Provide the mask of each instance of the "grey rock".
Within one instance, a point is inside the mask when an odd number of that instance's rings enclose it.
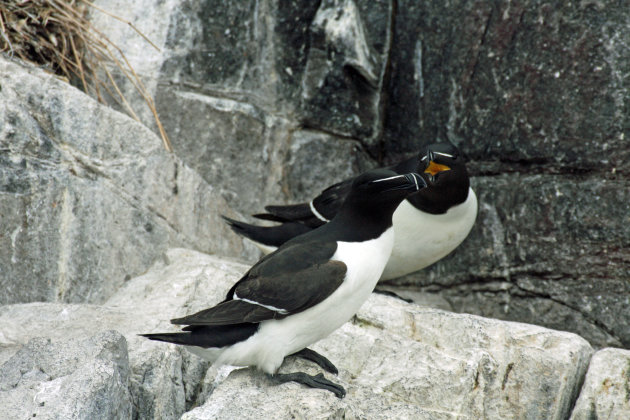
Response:
[[[184,245],[208,252],[248,256],[253,252],[221,222],[220,214],[235,214],[214,189],[176,157],[164,150],[160,140],[144,126],[115,111],[97,103],[76,89],[48,74],[0,59],[0,185],[2,222],[0,228],[0,303],[39,301],[102,302],[128,279],[145,271],[168,246]]]
[[[0,308],[0,360],[8,360],[33,337],[68,340],[92,335],[97,331],[115,328],[127,338],[129,348],[130,384],[134,418],[257,418],[263,416],[309,418],[344,416],[348,418],[487,418],[566,418],[585,372],[592,349],[585,340],[572,334],[529,325],[505,322],[423,308],[388,297],[372,296],[354,320],[314,346],[340,368],[339,381],[348,389],[348,396],[342,400],[323,390],[308,390],[297,384],[274,386],[264,376],[249,369],[229,371],[212,367],[179,347],[150,341],[135,335],[139,333],[176,330],[167,319],[191,313],[219,302],[230,287],[247,269],[246,265],[184,249],[172,249],[146,274],[131,280],[103,306],[38,303],[5,306]],[[283,373],[302,369],[313,374],[319,370],[308,362],[289,358],[282,368]]]
[[[620,349],[606,348],[596,352],[592,357],[581,392],[570,418],[572,420],[609,419],[622,419],[630,417],[630,351]]]
[[[129,374],[126,339],[116,331],[103,331],[91,337],[55,341],[41,337],[32,339],[0,367],[0,405],[2,409],[1,418],[76,419],[131,419],[132,411],[132,404],[128,386]]]
[[[55,340],[76,339],[93,335],[95,331],[118,330],[124,335],[128,343],[130,372],[128,385],[133,403],[133,417],[143,419],[178,419],[196,400],[199,387],[208,367],[207,363],[187,352],[183,348],[150,341],[136,334],[172,329],[169,319],[220,301],[231,285],[248,267],[242,264],[192,251],[175,249],[168,252],[144,275],[128,281],[123,288],[106,302],[106,306],[69,304],[39,303],[8,305],[0,307],[0,361],[8,360],[33,337],[43,337]]]
[[[170,128],[174,141],[175,153],[180,156],[206,180],[213,185],[217,185],[224,199],[237,209],[245,213],[262,207],[267,200],[275,201],[282,200],[279,187],[282,175],[282,166],[278,164],[286,152],[289,144],[289,122],[283,118],[273,117],[256,106],[243,102],[171,89],[162,91],[157,97],[158,101],[168,104],[175,109],[186,109],[186,114],[172,113],[164,113],[162,119],[165,125]]]
[[[361,139],[372,147],[379,139],[383,123],[381,112],[381,92],[383,77],[388,61],[393,19],[393,2],[376,2],[345,0],[327,0],[321,2],[311,24],[309,37],[310,43],[302,85],[302,100],[303,118],[307,126],[319,128],[337,134]]]
[[[630,275],[630,262],[627,251],[630,240],[630,194],[623,181],[591,178],[580,180],[567,176],[555,176],[551,182],[545,175],[514,175],[475,177],[473,184],[480,202],[478,219],[469,237],[458,250],[429,269],[398,280],[395,284],[416,285],[424,292],[440,292],[456,311],[479,314],[490,317],[537,324],[578,333],[596,345],[630,346],[630,327],[626,321],[630,315],[630,285],[626,280]]]
[[[630,71],[629,35],[626,29],[630,11],[620,3],[585,2],[552,6],[545,2],[530,0],[515,5],[508,1],[490,2],[419,2],[399,1],[392,53],[392,71],[387,108],[386,149],[391,153],[414,150],[428,139],[438,138],[460,144],[471,160],[498,165],[500,172],[516,170],[554,172],[609,172],[613,167],[628,172],[628,102],[630,81],[622,76]]]
[[[92,22],[126,53],[155,101],[157,110],[178,156],[218,190],[232,207],[246,214],[261,211],[265,204],[285,201],[303,193],[291,190],[296,181],[286,163],[294,160],[295,145],[300,143],[300,128],[305,125],[325,139],[318,148],[333,146],[322,158],[333,157],[331,151],[348,151],[348,144],[360,144],[361,148],[374,142],[382,127],[380,91],[380,78],[386,63],[386,43],[381,40],[388,32],[390,5],[377,3],[374,10],[365,2],[327,2],[321,5],[306,0],[285,2],[265,1],[248,4],[226,3],[219,7],[211,1],[160,2],[140,2],[142,6],[134,6],[126,17],[141,31],[151,34],[160,51],[155,50],[129,28],[102,14],[93,13]],[[323,186],[339,181],[330,172],[313,164],[304,169]],[[134,108],[144,109],[143,99],[135,93],[132,85],[121,80],[125,94]],[[354,158],[338,152],[328,166],[345,168]],[[117,0],[99,0],[96,4],[106,10],[115,10],[124,4]],[[146,125],[156,130],[151,114],[144,112],[140,117]],[[363,89],[365,76],[377,85]],[[361,132],[360,141],[348,137]],[[147,51],[147,60],[142,60],[142,48]],[[337,57],[329,63],[326,54]],[[345,12],[336,18],[336,10]],[[311,48],[312,39],[319,40]],[[352,24],[347,31],[344,23]]]
[[[553,331],[529,325],[510,323],[422,308],[404,303],[394,298],[373,295],[363,307],[352,323],[348,323],[327,338],[314,345],[314,349],[329,357],[340,369],[339,377],[326,376],[341,383],[349,392],[342,401],[327,391],[308,390],[297,384],[273,385],[267,377],[250,369],[233,370],[205,399],[205,404],[183,415],[186,420],[271,417],[276,418],[397,418],[456,419],[535,418],[566,419],[577,394],[592,350],[586,341],[572,334]],[[307,362],[290,359],[281,367],[281,372],[304,371],[311,374],[317,374],[319,370]]]
[[[305,130],[298,130],[291,134],[290,148],[283,163],[283,191],[286,191],[290,202],[300,202],[309,201],[317,194],[332,184],[331,180],[339,181],[353,177],[362,172],[374,167],[374,163],[364,151],[359,142],[352,140],[340,141],[337,137],[321,132]]]

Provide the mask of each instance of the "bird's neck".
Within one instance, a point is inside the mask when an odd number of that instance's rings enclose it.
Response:
[[[352,242],[363,241],[377,238],[392,225],[392,213],[383,215],[382,211],[367,208],[358,211],[348,212],[341,212],[330,222],[326,226],[330,231],[335,233],[336,239],[347,242]]]

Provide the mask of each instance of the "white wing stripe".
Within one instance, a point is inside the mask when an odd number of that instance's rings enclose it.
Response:
[[[288,311],[284,309],[279,308],[269,305],[265,305],[254,301],[249,299],[238,297],[235,292],[233,295],[233,299],[235,300],[239,300],[266,308],[284,315],[289,313],[288,312]]]
[[[318,212],[315,208],[313,204],[313,203],[312,199],[309,203],[309,206],[312,213],[320,220],[324,222],[328,222],[329,220],[327,219]]]

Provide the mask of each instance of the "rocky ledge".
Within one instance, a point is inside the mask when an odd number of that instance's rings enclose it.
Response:
[[[543,418],[547,419],[622,418],[630,413],[628,401],[630,352],[607,348],[594,354],[590,345],[577,335],[525,324],[501,321],[418,306],[391,297],[373,295],[353,320],[314,347],[341,368],[337,379],[349,392],[344,400],[326,391],[309,389],[294,383],[273,386],[263,374],[248,368],[234,369],[214,367],[177,346],[147,341],[136,334],[174,329],[168,320],[219,302],[232,284],[249,268],[242,263],[185,249],[171,249],[145,274],[130,280],[102,305],[41,303],[7,305],[0,308],[0,404],[11,418],[132,418],[147,419],[320,418],[401,418],[450,419]],[[280,370],[284,372],[300,369],[315,374],[318,368],[305,361],[288,359]]]

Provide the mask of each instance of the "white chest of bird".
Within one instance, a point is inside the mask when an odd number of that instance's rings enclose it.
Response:
[[[270,373],[275,372],[286,356],[302,349],[324,338],[349,320],[367,299],[376,285],[389,258],[394,242],[394,229],[390,228],[376,239],[360,242],[338,242],[337,250],[331,259],[342,261],[347,265],[347,272],[343,282],[328,298],[302,312],[280,320],[270,320],[262,322],[257,333],[245,341],[225,350],[220,357],[220,363],[239,365],[257,365],[264,371]]]
[[[395,231],[396,239],[391,256],[381,276],[384,280],[396,278],[422,269],[446,256],[451,252],[466,238],[473,226],[477,215],[477,199],[473,190],[469,189],[468,198],[462,203],[451,208],[444,214],[432,214],[418,210],[406,200],[399,205],[393,216],[393,223]]]

